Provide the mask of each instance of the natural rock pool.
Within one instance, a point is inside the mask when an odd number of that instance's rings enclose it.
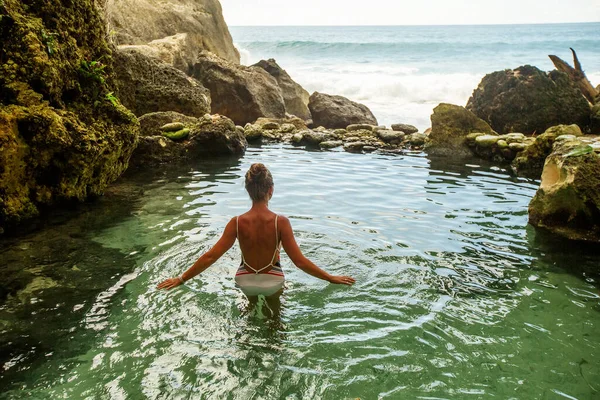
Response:
[[[598,291],[599,249],[554,238],[527,225],[527,207],[540,182],[512,177],[504,170],[475,160],[466,163],[426,157],[423,153],[395,154],[352,154],[340,151],[309,152],[288,146],[276,145],[250,149],[242,160],[208,160],[163,172],[146,171],[123,178],[103,200],[71,215],[58,216],[39,231],[0,243],[0,265],[9,282],[27,278],[27,287],[0,305],[0,398],[138,399],[142,398],[205,399],[486,398],[565,398],[590,399],[600,395],[600,307]],[[275,177],[275,193],[270,208],[290,218],[304,254],[331,273],[353,275],[358,282],[351,288],[329,285],[296,269],[284,255],[281,260],[289,282],[274,317],[263,303],[252,309],[232,280],[240,259],[237,245],[205,273],[170,293],[154,290],[158,281],[181,273],[217,240],[228,219],[243,212],[251,205],[243,186],[243,175],[252,162],[265,162]]]

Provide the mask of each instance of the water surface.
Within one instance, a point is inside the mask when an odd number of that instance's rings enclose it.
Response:
[[[62,326],[41,323],[31,316],[32,329],[44,329],[49,338],[61,329],[68,332],[37,357],[17,354],[4,366],[2,398],[17,399],[29,394],[36,398],[124,399],[129,398],[327,399],[422,398],[596,398],[600,389],[600,325],[596,267],[600,262],[600,254],[589,247],[570,244],[527,226],[527,206],[539,183],[510,176],[505,170],[475,161],[455,164],[419,153],[358,155],[342,152],[309,152],[282,145],[252,149],[239,161],[200,161],[191,168],[173,169],[167,174],[146,173],[117,184],[142,185],[145,189],[126,214],[81,233],[105,259],[85,258],[79,268],[92,271],[98,265],[121,263],[124,272],[107,275],[106,266],[84,279],[111,282],[98,294],[73,306],[73,299],[60,299],[82,317],[65,319]],[[284,255],[282,261],[288,282],[275,317],[264,303],[252,308],[232,280],[240,258],[237,245],[202,275],[170,293],[153,289],[161,279],[179,274],[216,241],[230,218],[246,211],[250,203],[243,188],[243,175],[251,163],[262,161],[273,171],[276,189],[270,208],[289,217],[303,253],[331,273],[353,275],[358,283],[352,288],[329,285],[297,270]],[[41,291],[37,298],[50,302]]]

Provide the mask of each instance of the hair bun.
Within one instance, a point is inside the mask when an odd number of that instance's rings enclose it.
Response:
[[[250,196],[253,201],[263,201],[268,195],[269,190],[273,187],[273,179],[271,173],[263,163],[253,163],[247,172],[245,178],[245,186]]]

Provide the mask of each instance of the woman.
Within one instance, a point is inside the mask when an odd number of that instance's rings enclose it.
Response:
[[[280,292],[283,287],[285,279],[279,260],[281,245],[294,264],[308,274],[335,284],[351,285],[355,283],[354,279],[348,276],[335,276],[329,274],[317,266],[303,255],[295,240],[290,222],[286,217],[278,215],[269,210],[268,203],[274,192],[273,178],[269,170],[263,164],[257,163],[251,166],[245,177],[245,186],[252,201],[252,206],[249,211],[229,221],[222,236],[214,246],[197,260],[194,265],[178,277],[165,280],[156,287],[160,289],[172,289],[184,283],[204,271],[220,258],[238,240],[242,255],[241,263],[235,277],[236,284],[248,296],[264,295],[269,296]]]

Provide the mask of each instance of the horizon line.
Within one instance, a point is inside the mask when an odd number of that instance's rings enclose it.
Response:
[[[516,23],[483,23],[477,24],[467,23],[463,24],[459,23],[453,24],[404,24],[400,25],[376,24],[356,24],[352,25],[334,24],[325,24],[283,25],[266,24],[246,25],[226,24],[230,27],[433,27],[462,26],[514,26],[537,25],[564,25],[587,24],[599,24],[600,20],[598,21],[561,22],[538,22]]]

